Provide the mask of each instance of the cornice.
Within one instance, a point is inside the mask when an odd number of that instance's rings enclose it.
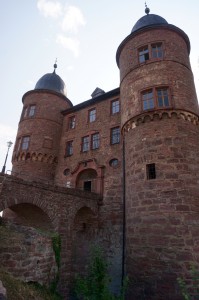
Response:
[[[166,117],[168,119],[170,119],[175,118],[184,120],[190,122],[195,125],[199,125],[199,118],[198,114],[185,110],[179,109],[160,109],[162,110],[148,111],[143,113],[135,116],[128,120],[122,127],[122,134],[125,135],[125,133],[129,132],[129,130],[135,129],[135,128],[144,123],[150,122],[156,120],[161,120]]]

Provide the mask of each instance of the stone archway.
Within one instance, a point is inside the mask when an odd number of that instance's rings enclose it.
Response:
[[[97,184],[97,172],[95,170],[91,169],[87,169],[82,171],[78,174],[78,176],[76,182],[76,187],[83,190],[93,192],[97,192],[98,189]]]
[[[95,159],[90,159],[88,160],[79,162],[74,170],[71,172],[72,176],[71,180],[72,186],[73,186],[82,190],[86,190],[97,193],[97,194],[102,195],[103,195],[104,183],[104,166],[97,163]]]
[[[49,217],[42,209],[35,205],[28,203],[22,203],[14,205],[13,205],[3,211],[3,219],[9,221],[13,222],[13,223],[29,227],[31,227],[44,231],[49,232],[53,232],[53,226],[51,221]]]
[[[89,207],[81,207],[83,208],[79,209],[75,216],[73,225],[72,256],[73,275],[78,274],[76,273],[84,274],[86,271],[86,269],[88,262],[91,249],[96,243],[96,240],[98,228],[98,218]]]

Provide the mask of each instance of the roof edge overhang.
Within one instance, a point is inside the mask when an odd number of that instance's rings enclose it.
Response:
[[[65,101],[72,107],[73,107],[73,105],[71,101],[65,96],[62,94],[52,90],[42,89],[33,89],[35,90],[31,90],[25,93],[22,98],[22,103],[24,103],[24,101],[25,97],[29,95],[29,94],[38,93],[45,94],[43,93],[53,94],[61,98]]]
[[[149,25],[141,28],[130,34],[122,41],[117,50],[116,55],[116,60],[118,68],[119,68],[119,58],[122,50],[128,41],[130,40],[141,33],[151,30],[156,29],[164,28],[177,33],[185,40],[187,46],[188,54],[190,54],[190,42],[189,38],[185,32],[176,26],[171,24],[156,24],[152,25]]]
[[[106,100],[108,98],[109,98],[121,95],[120,94],[120,89],[119,87],[115,89],[101,95],[97,97],[87,100],[72,107],[63,111],[62,112],[63,115],[66,115],[73,112],[80,110],[89,106],[94,105],[99,102]]]

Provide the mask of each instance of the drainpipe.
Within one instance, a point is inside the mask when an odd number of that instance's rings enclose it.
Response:
[[[123,139],[123,150],[122,148],[123,154],[123,162],[122,166],[123,182],[123,233],[122,250],[122,281],[121,283],[123,287],[123,283],[125,274],[125,258],[126,240],[126,199],[125,194],[126,194],[125,177],[125,134],[124,132]]]

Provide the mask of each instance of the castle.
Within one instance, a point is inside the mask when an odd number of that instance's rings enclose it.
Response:
[[[35,89],[25,93],[22,99],[23,107],[12,158],[13,168],[11,177],[5,176],[6,190],[2,188],[0,199],[0,207],[4,212],[4,218],[14,218],[28,221],[31,215],[31,225],[51,226],[62,236],[61,277],[60,289],[65,296],[69,295],[71,278],[79,271],[84,271],[90,245],[98,243],[103,247],[111,264],[110,270],[113,280],[113,289],[117,291],[125,273],[130,277],[127,299],[181,299],[177,277],[187,275],[191,262],[198,266],[199,260],[198,248],[199,242],[198,228],[199,220],[199,205],[198,201],[199,189],[199,139],[199,110],[192,72],[189,59],[190,45],[188,36],[179,28],[170,24],[163,18],[150,12],[146,7],[146,15],[140,18],[133,27],[131,33],[122,41],[117,50],[116,58],[120,73],[120,87],[105,93],[101,88],[95,88],[91,99],[74,106],[67,97],[65,83],[56,73],[56,63],[53,73],[46,74],[37,81]]]

